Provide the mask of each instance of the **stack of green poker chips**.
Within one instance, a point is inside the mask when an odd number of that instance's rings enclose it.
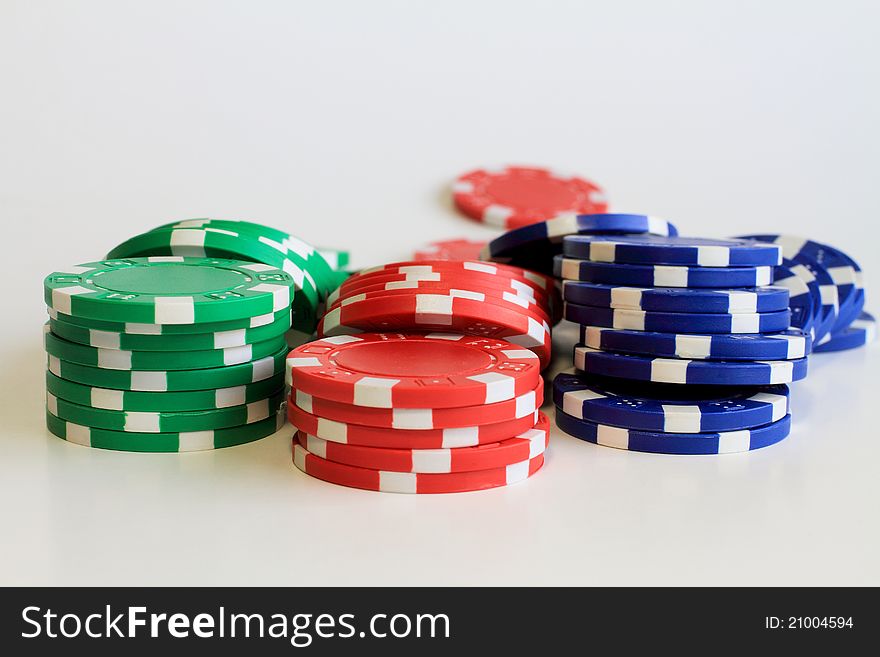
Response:
[[[80,265],[49,275],[43,284],[51,321],[45,326],[45,344],[48,355],[47,390],[47,425],[50,432],[71,442],[108,449],[132,451],[188,451],[217,448],[249,442],[272,434],[284,423],[284,360],[288,351],[285,336],[291,325],[291,306],[298,289],[293,274],[266,263],[216,257],[170,256],[118,258]]]

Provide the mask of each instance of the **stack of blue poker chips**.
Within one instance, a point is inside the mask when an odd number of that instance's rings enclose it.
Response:
[[[788,270],[779,272],[784,284],[772,285],[776,267],[782,266],[782,247],[755,240],[722,240],[644,235],[640,236],[572,236],[564,238],[562,253],[554,257],[554,272],[563,279],[564,317],[580,325],[580,340],[574,350],[574,372],[560,374],[553,383],[558,427],[571,435],[596,444],[636,451],[676,454],[716,454],[754,450],[783,440],[791,430],[788,383],[805,378],[818,307],[813,301],[810,285]]]

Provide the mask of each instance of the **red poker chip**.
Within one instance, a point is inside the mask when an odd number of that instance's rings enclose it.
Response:
[[[531,415],[511,421],[475,426],[440,429],[416,430],[383,428],[339,422],[317,417],[299,408],[290,402],[287,406],[288,418],[293,426],[303,432],[331,442],[375,448],[424,449],[463,448],[502,441],[526,432],[537,424],[539,418],[538,411]]]
[[[487,262],[475,260],[469,261],[427,260],[425,261],[406,261],[387,264],[362,270],[356,275],[346,280],[342,287],[350,287],[355,282],[351,279],[362,280],[370,276],[383,276],[404,274],[412,276],[425,276],[443,272],[447,273],[480,274],[511,278],[515,280],[520,280],[545,293],[553,287],[555,281],[553,277],[514,266],[492,262]]]
[[[311,414],[322,418],[347,423],[386,428],[415,430],[442,429],[498,423],[530,416],[543,405],[544,379],[540,379],[535,389],[514,398],[489,404],[451,408],[379,408],[353,405],[312,396],[300,390],[292,390],[289,402]]]
[[[470,285],[466,288],[455,286],[451,287],[441,285],[428,288],[405,289],[358,292],[344,295],[328,306],[325,312],[355,302],[401,296],[412,296],[420,294],[432,294],[448,296],[455,298],[468,298],[485,303],[494,304],[510,309],[519,308],[537,316],[546,322],[550,322],[549,309],[532,298],[525,297],[512,292],[506,292],[489,289],[477,290],[478,286]]]
[[[293,461],[297,468],[314,478],[349,487],[382,492],[425,494],[456,493],[490,489],[523,481],[539,470],[544,464],[544,453],[532,459],[504,467],[466,472],[444,473],[416,473],[392,472],[356,467],[323,459],[311,453],[294,438],[293,451]]]
[[[453,201],[462,213],[477,221],[507,229],[516,228],[569,214],[591,214],[607,212],[607,203],[604,193],[598,185],[586,179],[543,168],[511,166],[495,170],[481,169],[469,172],[459,177],[453,185]]]
[[[380,408],[415,408],[477,406],[512,399],[533,390],[540,380],[540,363],[534,352],[506,341],[466,335],[411,333],[364,333],[357,335],[326,338],[304,344],[289,352],[286,364],[290,386],[294,389],[325,399],[353,405]],[[308,433],[316,433],[309,427],[298,427]]]
[[[440,331],[493,338],[501,338],[536,352],[544,368],[548,364],[551,356],[550,327],[543,318],[520,308],[512,309],[471,299],[434,294],[416,294],[397,297],[383,297],[378,299],[346,302],[326,313],[318,324],[318,335],[322,337],[371,332],[410,331]]]
[[[502,467],[531,459],[544,452],[549,443],[550,423],[546,415],[539,413],[539,421],[535,426],[514,437],[498,442],[469,447],[446,449],[397,449],[366,447],[329,441],[299,431],[296,435],[297,441],[311,453],[326,460],[358,467],[394,472],[439,473],[464,472]]]
[[[455,239],[430,243],[421,249],[414,252],[412,260],[452,260],[456,261],[479,260],[482,249],[486,246],[487,242],[478,242],[465,239]]]

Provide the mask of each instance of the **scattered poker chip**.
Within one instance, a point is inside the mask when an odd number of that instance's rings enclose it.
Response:
[[[440,241],[431,243],[414,252],[412,260],[443,260],[466,261],[479,260],[481,251],[487,243],[463,239],[457,239]]]
[[[504,467],[531,459],[545,452],[550,436],[550,422],[546,415],[540,412],[538,424],[514,437],[497,442],[462,448],[422,449],[376,448],[328,441],[299,431],[296,437],[299,443],[311,453],[326,460],[358,467],[395,472],[438,473],[464,472]]]
[[[635,286],[689,288],[751,288],[769,285],[772,281],[772,267],[767,266],[749,267],[714,267],[617,264],[571,259],[560,256],[554,256],[554,274],[564,279],[616,285]]]
[[[150,257],[87,263],[50,274],[44,281],[45,300],[48,306],[59,313],[112,321],[160,324],[191,324],[239,319],[280,311],[290,306],[293,296],[293,279],[283,271],[264,264],[212,258]]]
[[[304,433],[332,442],[368,447],[406,449],[445,449],[462,448],[499,442],[511,438],[529,430],[539,422],[539,412],[509,421],[473,426],[422,430],[396,429],[341,422],[318,417],[288,402],[287,407],[288,417],[292,425]]]
[[[723,385],[767,385],[789,383],[806,378],[808,358],[767,361],[718,361],[660,358],[606,352],[578,344],[574,350],[574,366],[584,373],[660,383]]]
[[[280,326],[286,323],[289,328],[291,324],[291,308],[286,308],[277,312],[234,320],[219,322],[208,322],[196,324],[173,324],[127,323],[101,320],[78,317],[61,313],[52,308],[47,308],[50,319],[83,328],[106,332],[151,336],[170,336],[225,332],[260,328],[272,324]]]
[[[618,214],[587,214],[559,217],[521,227],[507,232],[488,243],[481,253],[481,259],[513,264],[552,275],[552,261],[554,256],[562,253],[562,240],[567,235],[647,234],[673,236],[678,234],[676,227],[664,219],[646,215]]]
[[[831,327],[836,321],[839,309],[837,287],[829,274],[822,266],[808,258],[798,255],[797,262],[784,258],[783,265],[774,268],[774,277],[780,280],[782,285],[786,285],[786,278],[792,274],[796,276],[806,284],[813,296],[814,320],[812,334],[816,342],[828,333]]]
[[[809,281],[805,280],[791,269],[783,265],[774,267],[774,286],[779,286],[785,288],[789,291],[789,306],[791,313],[791,326],[800,329],[806,333],[815,334],[815,324],[821,313],[821,293],[818,285],[815,280]]]
[[[147,392],[118,390],[89,386],[60,378],[47,370],[46,375],[47,392],[61,399],[80,405],[94,408],[120,411],[151,412],[194,411],[226,408],[245,405],[268,398],[275,392],[284,388],[284,374],[280,373],[262,381],[219,389],[170,392]]]
[[[778,246],[757,241],[741,240],[720,240],[704,238],[668,237],[649,235],[625,236],[574,235],[563,238],[563,254],[568,257],[598,262],[653,265],[667,265],[715,267],[752,266],[774,266],[782,263],[782,253]]]
[[[473,406],[509,400],[534,390],[540,379],[540,363],[534,353],[505,341],[472,336],[437,333],[409,333],[405,334],[366,334],[325,338],[302,345],[289,353],[286,364],[291,387],[302,392],[341,403],[378,408],[430,408]],[[311,428],[301,428],[307,433],[314,434]]]
[[[717,290],[694,288],[636,288],[565,280],[563,284],[563,297],[566,301],[581,305],[620,309],[683,313],[763,313],[783,310],[789,307],[789,288],[777,285],[738,290]]]
[[[273,416],[261,421],[239,426],[214,430],[176,433],[136,433],[95,428],[76,424],[59,418],[47,410],[47,427],[52,434],[69,442],[89,447],[112,450],[142,452],[185,452],[224,448],[255,441],[266,437],[278,431],[284,425],[284,415],[282,410]]]
[[[245,405],[216,409],[193,411],[165,411],[159,412],[123,411],[95,408],[74,403],[47,393],[47,409],[53,415],[59,418],[79,425],[124,432],[147,433],[167,433],[205,431],[244,425],[264,420],[275,416],[285,399],[285,392],[283,388],[273,392],[271,397],[256,401]]]
[[[332,270],[336,272],[340,272],[350,264],[350,255],[348,251],[323,247],[317,247],[317,251],[324,259]]]
[[[249,231],[239,231],[208,226],[204,227],[156,229],[129,239],[110,251],[108,259],[130,259],[145,256],[169,256],[231,258],[250,261],[282,270],[295,288],[297,294],[292,294],[295,328],[311,334],[314,328],[320,297],[317,284],[302,259],[297,256],[283,245],[269,241],[261,241],[258,236]],[[262,314],[251,311],[251,315]]]
[[[540,378],[536,388],[512,399],[474,406],[431,408],[382,408],[359,406],[320,398],[296,389],[291,391],[291,403],[315,416],[340,422],[396,429],[422,430],[477,426],[515,420],[532,415],[543,403],[544,381]]]
[[[315,478],[332,483],[349,487],[382,492],[426,494],[456,493],[482,490],[515,484],[525,480],[540,469],[544,462],[544,453],[532,459],[504,467],[473,471],[449,473],[424,473],[392,472],[356,467],[323,459],[311,453],[294,439],[293,460],[298,469]]]
[[[60,319],[51,319],[49,325],[52,333],[65,340],[88,346],[115,350],[158,351],[168,352],[216,350],[241,347],[281,337],[290,327],[290,314],[288,313],[278,322],[251,329],[238,329],[225,331],[174,335],[149,335],[91,329],[68,323]]]
[[[702,433],[748,429],[778,421],[789,413],[789,388],[785,385],[740,388],[731,390],[727,388],[657,384],[610,380],[599,377],[568,373],[559,373],[553,383],[554,404],[569,416],[598,423],[630,429],[671,433]]]
[[[246,363],[270,356],[286,346],[284,335],[258,343],[221,349],[200,351],[131,351],[109,348],[98,348],[68,341],[52,333],[46,324],[44,332],[46,352],[65,361],[110,370],[142,370],[146,371],[167,370],[194,370],[221,367]]]
[[[789,309],[764,313],[709,314],[695,313],[672,313],[636,310],[603,308],[566,303],[564,309],[564,318],[578,324],[620,329],[667,333],[711,333],[732,334],[777,332],[789,328],[791,316]]]
[[[144,371],[107,369],[70,362],[49,354],[47,367],[51,373],[60,378],[85,385],[111,389],[153,392],[205,390],[232,387],[264,380],[283,372],[285,359],[289,349],[285,346],[270,356],[238,365],[192,370]]]
[[[876,337],[876,320],[870,313],[862,312],[859,317],[850,326],[835,334],[830,334],[828,339],[815,347],[813,352],[820,353],[825,353],[842,351],[860,347],[874,341]]]
[[[848,326],[858,315],[861,310],[859,299],[863,301],[864,297],[858,293],[863,287],[861,270],[851,258],[837,249],[824,244],[789,235],[749,235],[742,239],[752,239],[781,246],[784,258],[801,265],[805,260],[814,262],[827,272],[836,286],[839,306],[837,318],[828,331],[832,333]]]
[[[791,427],[791,416],[787,415],[774,423],[755,428],[728,432],[704,433],[671,433],[643,431],[610,426],[572,417],[557,408],[556,422],[559,429],[572,436],[599,445],[625,450],[669,454],[717,454],[743,452],[766,447],[779,442],[789,435]]]
[[[489,338],[502,338],[512,343],[532,350],[537,354],[543,367],[550,363],[550,327],[544,319],[521,308],[507,308],[466,298],[432,294],[417,294],[411,296],[391,297],[347,303],[331,310],[323,316],[318,325],[318,337],[356,334],[363,332],[418,331],[440,331],[476,335]]]
[[[480,169],[468,172],[457,178],[453,186],[453,199],[456,206],[463,214],[477,221],[507,229],[533,224],[562,215],[600,213],[606,211],[607,203],[603,191],[593,182],[568,174],[537,167],[509,166],[497,169]]]
[[[594,349],[611,352],[650,355],[661,357],[700,360],[792,360],[805,358],[811,351],[813,342],[809,335],[796,328],[770,334],[730,334],[698,335],[622,330],[582,325],[580,329],[580,342]]]

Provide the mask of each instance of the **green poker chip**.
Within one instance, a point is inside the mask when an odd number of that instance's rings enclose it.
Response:
[[[151,392],[212,390],[243,385],[267,379],[284,372],[285,362],[289,349],[285,346],[267,357],[238,365],[192,370],[147,371],[141,370],[115,370],[74,363],[50,354],[47,366],[50,372],[60,378],[89,386],[119,390]]]
[[[68,341],[54,334],[47,325],[44,334],[46,351],[50,354],[66,361],[109,370],[143,370],[147,371],[196,370],[242,364],[267,357],[287,346],[284,335],[257,343],[228,348],[197,351],[133,351],[99,348]]]
[[[48,312],[51,319],[84,328],[117,333],[151,336],[168,336],[210,333],[259,328],[272,324],[279,326],[286,324],[289,328],[291,324],[292,313],[290,308],[286,308],[277,312],[242,319],[219,322],[208,322],[197,324],[156,324],[126,323],[85,318],[60,313],[49,307]]]
[[[250,424],[273,417],[284,401],[285,393],[283,388],[274,392],[273,396],[244,405],[226,408],[194,411],[149,412],[137,411],[121,411],[95,408],[74,403],[47,393],[47,408],[51,414],[59,418],[82,426],[134,433],[168,433],[206,431]]]
[[[281,337],[290,327],[289,316],[279,322],[252,329],[239,329],[209,333],[176,335],[142,335],[90,329],[65,322],[59,319],[50,320],[49,325],[52,333],[68,341],[97,348],[119,350],[175,352],[180,351],[204,351],[236,348]]]
[[[108,321],[160,324],[195,324],[240,319],[277,312],[290,306],[294,296],[294,278],[279,268],[259,262],[247,262],[209,257],[133,257],[87,263],[52,273],[44,281],[45,300],[48,306],[60,313]]]
[[[80,405],[94,408],[118,411],[157,412],[197,411],[227,408],[249,404],[270,397],[285,385],[283,372],[266,379],[252,383],[212,390],[203,390],[168,392],[148,392],[117,390],[90,386],[62,379],[47,370],[46,375],[46,387],[48,392],[58,398]]]
[[[94,428],[69,422],[59,418],[47,410],[47,428],[52,434],[69,442],[100,449],[141,452],[185,452],[224,448],[255,441],[273,434],[283,427],[285,422],[285,409],[281,408],[274,416],[261,421],[239,426],[208,431],[173,433],[135,433]]]
[[[317,310],[320,299],[316,282],[301,259],[295,258],[285,246],[261,239],[251,232],[206,226],[207,227],[176,228],[170,227],[158,228],[131,238],[110,251],[107,258],[130,258],[144,256],[169,256],[231,258],[251,261],[284,270],[291,277],[298,293],[293,296],[294,327],[312,333],[317,322]]]
[[[349,252],[325,247],[317,247],[317,250],[333,271],[340,271],[347,267],[350,262],[350,256]]]

